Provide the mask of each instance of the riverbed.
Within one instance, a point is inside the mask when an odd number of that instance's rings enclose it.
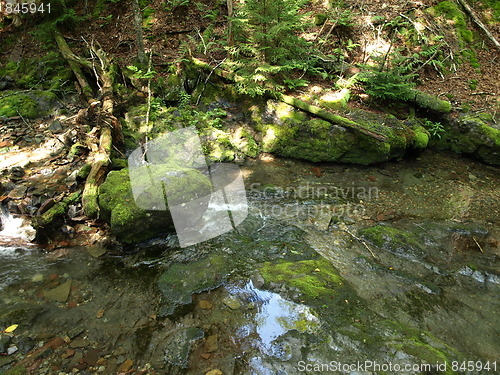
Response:
[[[499,169],[457,155],[428,151],[413,158],[366,167],[338,164],[314,164],[269,156],[241,164],[249,206],[248,217],[236,230],[197,245],[181,249],[174,234],[128,249],[125,254],[84,247],[60,248],[48,254],[38,248],[4,239],[0,251],[0,330],[17,324],[15,331],[4,335],[6,355],[0,357],[0,371],[15,365],[34,368],[35,374],[94,373],[209,374],[291,374],[340,373],[359,374],[398,373],[421,374],[432,367],[436,373],[453,373],[453,367],[465,361],[475,361],[468,374],[494,373],[500,351],[500,277],[499,266],[500,178]]]

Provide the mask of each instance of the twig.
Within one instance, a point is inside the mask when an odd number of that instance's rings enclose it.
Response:
[[[473,20],[483,31],[490,40],[495,46],[499,51],[500,49],[500,44],[489,30],[476,15],[473,10],[467,3],[465,0],[458,0],[458,1],[463,7]]]
[[[481,252],[481,253],[485,253],[484,252],[482,248],[478,242],[475,238],[476,237],[472,236],[473,239],[476,244]]]
[[[223,64],[226,59],[225,57],[221,62],[220,62],[211,70],[209,74],[205,80],[203,88],[196,102],[196,106],[198,106],[202,95],[203,95],[204,92],[207,84],[211,76],[217,68]]]
[[[150,129],[149,122],[151,106],[151,78],[148,78],[148,83],[147,87],[148,93],[148,102],[146,116],[146,141],[144,145],[144,149],[143,158],[145,158],[147,153],[147,148],[149,139],[149,135]],[[150,55],[149,57],[147,74],[149,75],[151,71],[152,59],[152,51],[150,51]]]
[[[495,93],[485,92],[477,92],[469,94],[472,95],[488,95],[493,96],[497,95]]]
[[[365,241],[355,235],[344,225],[343,225],[339,228],[341,229],[345,232],[352,236],[355,239],[364,245],[365,247],[370,253],[373,257],[373,258],[377,259],[377,257]]]

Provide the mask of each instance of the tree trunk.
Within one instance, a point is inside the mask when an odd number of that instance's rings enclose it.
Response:
[[[234,44],[234,39],[232,23],[232,18],[234,14],[234,7],[233,0],[227,0],[228,18],[228,40],[227,42],[229,47],[233,46]]]
[[[139,5],[138,0],[133,0],[134,28],[135,26],[136,42],[137,50],[139,62],[144,65],[146,64],[146,57],[143,38],[142,23],[142,18],[141,11]]]

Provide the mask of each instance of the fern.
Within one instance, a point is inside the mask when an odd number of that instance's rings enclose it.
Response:
[[[372,72],[365,72],[359,76],[359,81],[365,83],[365,92],[372,97],[379,99],[399,100],[408,101],[414,97],[413,89],[415,84],[412,80],[416,75],[399,75],[396,71],[380,72],[370,71]]]

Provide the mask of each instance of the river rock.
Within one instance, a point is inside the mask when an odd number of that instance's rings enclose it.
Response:
[[[492,115],[485,113],[467,114],[462,116],[446,125],[446,130],[442,135],[438,143],[440,147],[446,148],[458,153],[471,154],[488,163],[496,165],[500,165],[500,128],[496,119],[496,122]]]
[[[12,338],[8,335],[0,334],[0,353],[5,353],[10,343]]]
[[[68,299],[72,283],[71,279],[66,281],[66,282],[53,289],[44,291],[44,296],[49,299],[56,301],[56,302],[65,303]]]
[[[236,310],[240,308],[241,306],[241,304],[239,300],[234,296],[230,296],[232,295],[228,296],[223,299],[223,303],[232,310]]]
[[[209,179],[200,172],[194,169],[175,167],[168,165],[158,164],[143,173],[137,173],[143,180],[134,182],[141,192],[137,197],[139,204],[137,204],[132,191],[128,169],[123,169],[119,171],[111,171],[108,175],[105,182],[99,187],[99,201],[102,218],[110,223],[112,232],[121,243],[136,243],[150,239],[173,230],[173,222],[168,207],[164,210],[146,210],[139,207],[144,207],[152,200],[156,199],[156,187],[153,183],[165,178],[170,173],[180,173],[179,177],[170,179],[169,183],[178,185],[180,189],[170,186],[169,191],[178,190],[179,194],[188,194],[192,192],[200,194],[211,194],[211,185]],[[162,195],[161,200],[165,202]]]
[[[204,344],[204,352],[209,353],[211,353],[217,351],[219,346],[218,345],[218,335],[216,334],[214,335],[212,335],[208,336]]]
[[[88,340],[84,339],[79,339],[75,340],[70,343],[70,347],[75,349],[78,348],[84,348],[89,346],[90,344],[90,342]]]

